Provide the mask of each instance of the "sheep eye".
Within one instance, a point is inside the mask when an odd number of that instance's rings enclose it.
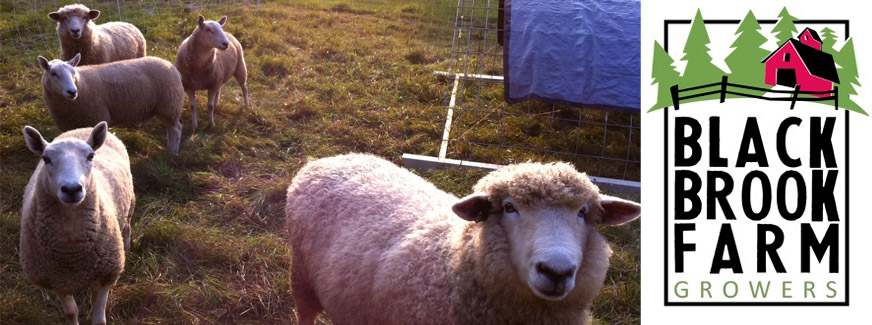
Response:
[[[584,218],[586,214],[587,210],[587,206],[583,206],[579,211],[578,213],[578,217],[580,218]]]
[[[43,160],[45,164],[49,164],[51,163],[51,159],[47,156],[42,156],[42,160]]]
[[[51,72],[51,74],[50,75],[54,77],[57,77],[57,74],[55,72]]]
[[[505,203],[503,207],[505,212],[508,213],[516,213],[517,211],[517,210],[512,203]]]
[[[87,160],[90,161],[92,161],[94,157],[94,153],[89,153],[88,157],[87,155]]]

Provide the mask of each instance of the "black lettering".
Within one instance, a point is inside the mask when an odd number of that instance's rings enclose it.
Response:
[[[767,176],[764,172],[757,170],[748,173],[743,181],[742,194],[742,204],[745,215],[751,220],[758,221],[766,217],[770,211],[772,198],[771,185]],[[754,179],[759,179],[762,187],[762,206],[759,212],[754,212],[751,203],[751,185]]]
[[[793,221],[803,216],[806,205],[807,196],[806,189],[807,191],[806,185],[802,176],[799,172],[793,171],[787,171],[779,178],[777,186],[777,203],[779,214],[786,220]],[[796,209],[792,213],[788,211],[786,200],[786,184],[788,179],[794,179],[797,190]]]
[[[709,163],[711,167],[727,167],[728,161],[726,158],[720,157],[720,138],[719,117],[714,116],[709,118],[710,128],[710,149]]]
[[[734,188],[734,184],[732,178],[728,173],[720,171],[707,171],[707,219],[716,220],[716,205],[720,203],[726,219],[731,220],[735,220],[735,216],[731,208],[727,198]],[[720,190],[716,190],[717,180],[718,179],[724,180],[724,187]]]
[[[770,224],[758,224],[757,229],[757,273],[766,273],[766,256],[769,256],[777,273],[785,273],[786,270],[777,252],[784,242],[784,235],[782,230],[777,226]],[[772,233],[774,236],[773,242],[768,244],[766,242],[766,233]]]
[[[838,230],[838,224],[833,223],[829,225],[825,234],[822,240],[818,242],[813,229],[809,223],[803,223],[801,226],[801,273],[810,273],[810,257],[809,248],[813,250],[818,262],[822,262],[823,256],[829,249],[829,273],[839,273],[838,257],[839,253]]]
[[[749,117],[747,120],[737,159],[737,167],[745,167],[746,164],[750,162],[756,162],[759,167],[768,167],[768,161],[766,157],[765,150],[757,121],[755,117]],[[753,142],[755,153],[749,153],[751,142]]]
[[[786,133],[790,126],[795,125],[799,126],[802,122],[801,118],[793,117],[789,117],[781,123],[778,129],[776,138],[777,144],[777,152],[780,159],[787,167],[795,168],[801,166],[801,159],[797,158],[795,159],[790,157],[787,152],[786,145]]]
[[[693,243],[686,244],[684,241],[684,231],[695,231],[695,224],[691,223],[686,224],[675,224],[675,236],[674,241],[675,253],[675,257],[674,259],[676,264],[675,267],[676,273],[682,273],[684,270],[684,252],[690,252],[695,251],[695,244]]]
[[[823,210],[826,209],[827,221],[839,221],[839,217],[835,197],[835,187],[838,174],[838,170],[827,170],[826,180],[823,179],[823,170],[812,170],[812,177],[813,178],[811,191],[812,201],[812,221],[823,221]]]
[[[699,142],[702,132],[702,128],[698,121],[689,117],[679,117],[675,119],[675,167],[687,167],[696,165],[700,161],[702,154],[702,150]],[[690,135],[685,135],[685,126],[689,126],[692,129]],[[690,148],[690,157],[685,157],[685,147]]]
[[[832,140],[832,136],[835,123],[835,117],[827,117],[822,131],[820,117],[812,117],[811,123],[809,143],[811,163],[811,168],[821,168],[821,155],[823,155],[826,167],[829,168],[837,168]]]
[[[737,248],[730,224],[722,224],[718,240],[710,272],[712,274],[719,274],[721,269],[728,268],[732,270],[734,274],[739,274],[743,273],[741,264],[737,250]],[[723,257],[725,248],[728,251],[730,258],[725,260]]]
[[[675,220],[691,220],[697,217],[701,212],[702,206],[702,202],[699,196],[699,192],[702,186],[702,182],[699,176],[695,172],[687,170],[678,170],[675,174],[675,199],[676,211]],[[685,180],[691,180],[691,185],[689,189],[685,189]],[[690,209],[686,211],[685,205],[686,200],[690,200]]]

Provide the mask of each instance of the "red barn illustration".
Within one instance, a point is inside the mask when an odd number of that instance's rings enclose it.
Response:
[[[769,85],[781,85],[791,87],[799,86],[801,91],[829,91],[833,89],[833,83],[840,83],[832,55],[821,51],[822,42],[816,31],[806,27],[799,35],[798,39],[790,39],[761,61],[765,64],[765,83]],[[822,97],[829,96],[829,94],[815,94],[815,96]]]

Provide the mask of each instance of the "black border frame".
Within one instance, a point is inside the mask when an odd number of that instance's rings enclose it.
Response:
[[[663,109],[664,115],[664,219],[664,306],[849,306],[850,289],[849,282],[849,251],[850,243],[849,238],[850,234],[849,227],[849,201],[850,197],[849,186],[850,144],[849,140],[850,120],[850,111],[845,108],[845,168],[844,172],[845,182],[845,211],[844,215],[845,235],[845,302],[716,302],[681,302],[669,301],[669,284],[668,280],[669,270],[669,191],[669,152],[668,148],[669,142],[669,107]],[[845,29],[845,39],[850,39],[849,26],[849,20],[795,20],[794,23],[817,24],[843,24]],[[691,24],[692,20],[664,20],[663,48],[668,54],[668,32],[670,24]],[[741,20],[704,20],[703,24],[739,24]],[[758,24],[775,24],[779,20],[758,20]]]

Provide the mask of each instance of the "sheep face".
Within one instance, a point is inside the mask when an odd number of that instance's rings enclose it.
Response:
[[[592,231],[583,220],[588,206],[586,202],[581,206],[549,206],[540,204],[532,205],[519,204],[511,198],[506,198],[503,202],[501,216],[493,219],[503,228],[511,248],[513,263],[519,276],[537,296],[549,300],[561,300],[575,287],[575,278],[583,257],[584,247],[588,234]]]
[[[36,129],[29,126],[24,127],[25,140],[29,149],[41,157],[42,161],[40,165],[43,171],[41,183],[49,193],[55,193],[57,198],[65,206],[76,206],[83,201],[90,185],[92,162],[95,156],[95,151],[102,145],[105,140],[108,128],[106,122],[101,122],[92,129],[92,133],[87,141],[69,138],[59,140],[49,144]]]
[[[51,12],[48,17],[59,24],[57,29],[59,34],[64,33],[69,33],[69,36],[74,39],[80,39],[81,37],[89,32],[89,22],[96,19],[101,13],[97,10],[91,10],[84,6],[80,5],[70,5],[62,8],[56,12]]]
[[[81,55],[77,54],[74,58],[69,61],[55,60],[49,61],[45,58],[41,56],[38,57],[39,64],[44,69],[44,73],[42,81],[43,87],[50,93],[62,96],[66,99],[71,101],[76,99],[78,95],[77,83],[78,75],[75,68],[81,60]]]
[[[223,30],[223,26],[227,20],[226,15],[217,21],[206,21],[202,15],[199,15],[198,20],[198,27],[195,31],[196,39],[199,45],[205,48],[217,48],[223,51],[229,49],[229,41]]]
[[[498,240],[510,248],[511,263],[514,267],[518,280],[540,298],[554,301],[564,299],[575,288],[578,271],[584,261],[589,236],[596,232],[595,225],[613,225],[622,224],[637,218],[641,212],[641,207],[636,203],[600,194],[598,189],[585,174],[579,173],[569,164],[535,164],[529,163],[509,166],[488,175],[475,186],[475,194],[465,197],[453,206],[454,212],[463,219],[483,223],[485,227],[499,227],[504,238],[491,238],[487,240]],[[607,261],[589,261],[589,263],[607,263]]]

